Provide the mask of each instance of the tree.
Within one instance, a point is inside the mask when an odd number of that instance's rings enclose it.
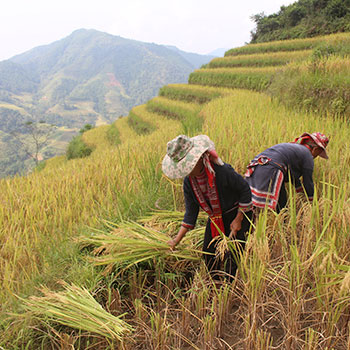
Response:
[[[32,158],[36,166],[37,166],[42,159],[40,151],[47,145],[52,135],[56,128],[56,126],[49,124],[42,120],[38,122],[28,121],[21,126],[20,130],[12,131],[11,134],[16,140],[20,145],[21,150],[25,152],[28,157]]]

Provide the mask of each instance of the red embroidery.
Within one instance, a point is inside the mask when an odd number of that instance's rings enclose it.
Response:
[[[189,177],[190,183],[197,199],[202,209],[208,214],[211,221],[211,233],[213,238],[219,235],[219,229],[223,233],[225,233],[223,220],[222,217],[222,212],[216,185],[215,177],[213,177],[212,186],[208,186],[208,197],[210,205],[206,201],[198,183],[195,178]]]

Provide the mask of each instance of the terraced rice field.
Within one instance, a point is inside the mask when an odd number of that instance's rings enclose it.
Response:
[[[121,141],[113,146],[107,136],[110,126],[99,127],[83,134],[84,142],[96,146],[89,158],[69,161],[59,158],[48,163],[44,170],[25,177],[0,181],[0,251],[1,299],[0,347],[15,349],[59,348],[92,349],[211,349],[260,350],[275,349],[342,350],[349,349],[350,266],[349,261],[350,228],[349,173],[350,150],[348,146],[349,124],[346,118],[334,118],[288,108],[263,93],[249,90],[262,90],[278,70],[290,64],[304,70],[306,63],[297,61],[308,55],[310,49],[323,40],[347,40],[349,34],[307,40],[251,45],[230,51],[225,58],[215,61],[227,64],[245,59],[245,66],[236,68],[214,68],[217,63],[192,73],[187,84],[169,85],[160,90],[160,95],[144,105],[133,108],[131,112],[150,127],[146,133],[136,132],[137,128],[129,124],[129,117],[120,118],[113,124]],[[208,277],[201,260],[195,259],[189,263],[175,259],[164,247],[166,240],[175,234],[181,223],[184,207],[181,181],[172,181],[162,176],[161,163],[169,140],[180,134],[207,134],[215,143],[220,156],[242,174],[253,156],[272,144],[292,140],[305,131],[320,131],[330,136],[329,161],[315,159],[315,174],[316,194],[314,202],[310,203],[290,186],[288,208],[279,215],[265,211],[256,221],[254,234],[250,234],[235,283],[218,286]],[[108,240],[115,242],[121,236],[129,254],[121,272],[113,261],[113,247]],[[47,309],[38,307],[49,302],[58,307],[72,299],[80,302],[60,318],[48,318]],[[194,246],[200,248],[204,222],[202,217],[197,230],[191,232],[177,253]],[[110,314],[127,322],[125,333],[108,333],[100,321],[112,318]],[[63,321],[74,317],[81,306],[95,315],[78,325]],[[328,70],[347,73],[347,58],[328,60]],[[104,253],[112,263],[101,268],[93,266],[95,260],[103,261]],[[81,239],[102,243],[96,247],[79,247]],[[137,249],[126,245],[131,234],[139,238]],[[151,234],[160,239],[159,246],[145,243]],[[43,294],[35,288],[41,283],[47,286]],[[286,49],[296,60],[291,63],[286,58]],[[61,278],[72,284],[62,290]],[[19,312],[16,317],[8,318],[8,310]],[[271,62],[277,58],[286,61],[278,66]],[[96,322],[96,332],[90,330],[91,322]],[[14,295],[23,297],[20,302]],[[247,67],[253,62],[257,67]],[[139,253],[146,247],[146,254]],[[29,298],[34,293],[38,298]]]

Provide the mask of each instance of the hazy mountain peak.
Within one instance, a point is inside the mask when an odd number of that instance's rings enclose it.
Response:
[[[38,120],[42,119],[58,126],[80,129],[87,123],[110,123],[122,115],[126,115],[133,106],[142,104],[156,95],[162,86],[172,83],[186,83],[189,75],[193,70],[210,61],[212,57],[183,52],[177,48],[131,40],[92,29],[78,29],[66,37],[50,44],[37,47],[0,63],[0,103],[6,101],[6,105],[12,108],[0,108],[0,131],[7,133],[12,126],[20,125],[24,114]],[[23,165],[25,158],[18,160],[18,166]]]
[[[210,55],[218,57],[223,57],[225,53],[228,49],[226,48],[220,48],[216,49],[210,52],[208,55]]]

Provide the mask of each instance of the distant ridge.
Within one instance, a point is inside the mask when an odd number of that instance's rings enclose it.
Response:
[[[195,69],[200,67],[202,65],[208,63],[211,59],[215,58],[215,55],[207,54],[209,55],[203,55],[195,53],[186,52],[182,51],[176,47],[174,46],[167,46],[169,45],[165,46],[170,49],[179,54],[194,66]]]
[[[6,133],[7,143],[1,143],[5,136],[0,133],[0,144],[11,144],[11,138],[7,133],[23,119],[43,120],[61,127],[79,130],[87,123],[94,125],[112,122],[122,115],[126,115],[133,106],[140,105],[156,95],[162,86],[172,83],[185,83],[193,70],[210,61],[214,57],[183,52],[175,47],[170,47],[128,39],[91,29],[78,29],[68,36],[50,44],[37,47],[4,61],[0,61],[0,131]],[[0,157],[0,174],[2,163],[9,153],[5,148]],[[53,147],[46,156],[52,156],[57,153]],[[12,174],[19,167],[15,166],[8,174]],[[23,164],[24,159],[17,159],[18,164]],[[10,159],[6,159],[7,165]]]
[[[188,76],[193,70],[210,61],[214,57],[184,52],[175,47],[170,47],[127,39],[94,30],[78,29],[67,37],[51,44],[37,47],[0,63],[0,102],[2,96],[7,95],[7,101],[10,94],[35,93],[37,102],[34,107],[40,106],[40,110],[48,110],[60,103],[73,103],[77,101],[93,101],[95,105],[94,112],[99,113],[104,113],[104,118],[110,121],[122,114],[128,112],[131,107],[144,102],[157,94],[159,88],[168,83],[186,82]],[[103,106],[109,102],[103,101],[108,93],[113,96],[114,109]],[[45,99],[44,105],[40,102]]]
[[[224,56],[226,51],[228,51],[228,49],[226,48],[219,48],[215,50],[210,52],[209,54],[208,52],[208,55],[218,57],[222,57]]]

